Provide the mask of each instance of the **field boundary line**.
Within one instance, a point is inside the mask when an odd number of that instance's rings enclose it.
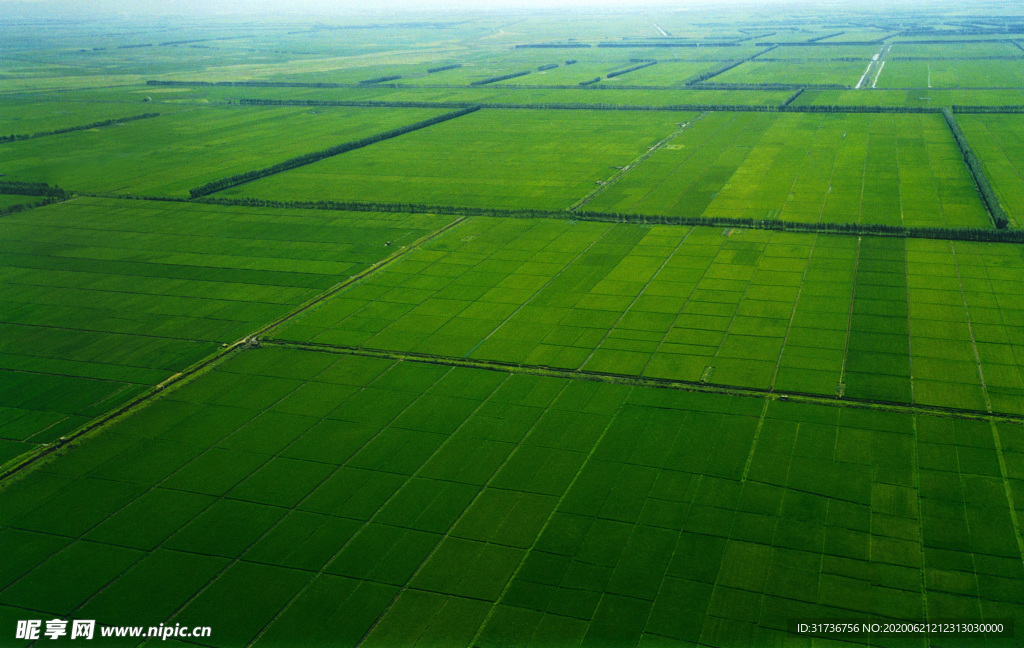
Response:
[[[513,209],[407,203],[371,203],[355,201],[326,200],[312,201],[277,201],[252,198],[232,198],[204,197],[193,202],[226,206],[415,214],[492,217],[497,218],[552,219],[648,225],[696,226],[811,233],[898,238],[910,238],[1024,244],[1024,230],[985,228],[970,228],[910,227],[893,225],[850,223],[811,223],[765,219],[714,217],[716,218],[666,216],[605,212],[532,209]],[[165,200],[161,198],[125,195],[92,194],[96,197],[120,199]],[[180,202],[190,202],[183,199],[174,199]]]
[[[651,111],[766,112],[831,113],[854,114],[938,114],[942,109],[938,107],[906,106],[882,106],[814,104],[791,105],[787,102],[796,99],[795,93],[801,93],[809,89],[833,89],[850,90],[845,87],[838,88],[818,86],[811,84],[787,84],[781,87],[759,88],[739,88],[750,91],[794,91],[793,95],[781,104],[694,104],[690,103],[655,105],[562,102],[540,103],[514,103],[479,101],[437,101],[335,100],[238,98],[236,106],[347,107],[390,108],[458,109],[479,106],[481,110],[563,110],[647,112]],[[1004,112],[1017,113],[1024,112],[1024,106],[962,106],[956,105],[953,112]],[[709,84],[683,88],[690,90],[733,90],[737,88],[722,88]],[[678,88],[631,88],[649,90],[682,90]],[[538,90],[550,90],[552,87],[537,87]]]
[[[969,409],[833,396],[803,392],[726,385],[679,379],[652,377],[577,369],[569,369],[494,360],[482,360],[405,351],[397,351],[288,340],[277,338],[262,338],[260,344],[264,346],[442,365],[501,372],[649,387],[754,398],[763,398],[809,404],[836,406],[982,421],[1024,422],[1024,415],[1005,412],[990,412]]]
[[[458,218],[445,226],[429,233],[360,272],[336,284],[254,332],[221,349],[153,386],[121,406],[94,419],[55,441],[36,448],[14,458],[10,462],[0,465],[0,490],[13,478],[62,449],[100,432],[109,425],[121,420],[147,405],[157,397],[189,382],[211,368],[221,363],[236,351],[259,345],[258,337],[327,300],[351,285],[393,264],[425,243],[464,223],[465,218]]]
[[[103,120],[96,122],[48,131],[44,131],[28,134],[17,134],[6,136],[0,136],[0,143],[8,143],[19,141],[63,134],[73,132],[98,128],[127,123],[134,121],[153,118],[161,116],[161,113],[144,113],[139,115]]]
[[[566,211],[573,212],[582,207],[602,194],[624,177],[629,172],[649,158],[656,152],[680,135],[693,124],[709,114],[705,111],[686,122],[677,125],[677,129],[666,137],[649,148],[631,162],[622,168],[608,180],[603,182],[594,190],[569,207]]]
[[[991,428],[1002,481],[1012,523],[1018,547],[1022,561],[1024,561],[1024,536],[1022,536],[1021,526],[1017,512],[1013,492],[1010,484],[1004,455],[1003,446],[996,421],[992,419],[991,424]]]
[[[974,181],[975,187],[981,201],[985,207],[995,228],[1001,230],[1007,228],[1009,220],[988,180],[983,163],[977,158],[956,119],[951,109],[943,108],[941,112],[954,139],[962,155],[963,161]]]
[[[214,180],[189,190],[190,197],[194,199],[266,177],[304,166],[354,150],[370,146],[379,142],[385,141],[441,123],[478,111],[480,106],[474,105],[462,109],[365,137],[347,142],[325,149],[308,153],[285,160],[274,165]]]

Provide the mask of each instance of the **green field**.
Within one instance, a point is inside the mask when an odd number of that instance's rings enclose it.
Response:
[[[118,624],[211,625],[210,646],[281,645],[301,634],[306,642],[404,646],[410,636],[447,645],[501,646],[528,637],[537,644],[572,645],[698,642],[721,645],[785,643],[788,618],[831,615],[914,618],[924,614],[991,618],[1017,614],[1023,601],[1015,583],[1024,576],[999,466],[1020,471],[1023,457],[993,444],[1019,442],[1021,427],[964,420],[785,403],[319,353],[270,349],[247,352],[7,489],[0,518],[5,546],[18,549],[3,566],[0,595],[8,616],[34,612]],[[198,416],[208,421],[201,435],[188,422]],[[244,616],[224,602],[248,600]]]
[[[343,7],[317,3],[193,3],[186,17],[179,3],[9,2],[0,18],[0,589],[0,646],[81,645],[77,637],[49,637],[63,621],[96,620],[95,646],[207,648],[1019,648],[1024,634],[1024,147],[1024,15],[1006,0],[958,6],[921,3],[559,7]],[[1004,623],[1004,633],[803,633],[798,621]],[[158,639],[149,628],[211,630]]]
[[[877,81],[877,87],[884,88],[1019,88],[1024,87],[1024,67],[1020,60],[944,60],[920,61],[889,60]]]
[[[889,239],[857,239],[849,237],[711,229],[476,219],[284,327],[275,337],[333,345],[470,358],[763,389],[774,389],[871,400],[906,402],[1023,414],[1020,398],[1024,393],[1014,322],[1023,305],[1013,287],[1021,278],[1002,267],[1020,255],[1016,246]]]
[[[186,196],[189,189],[219,178],[273,164],[312,151],[316,151],[440,115],[440,110],[401,109],[375,110],[352,108],[210,108],[197,113],[187,112],[86,131],[3,144],[0,155],[9,180],[52,183],[67,189],[99,193]]]
[[[763,84],[794,84],[855,86],[866,68],[866,61],[847,61],[789,60],[780,62],[774,61],[763,62],[755,59],[711,78],[708,83]]]
[[[943,118],[936,115],[844,115],[729,113],[712,113],[691,125],[685,132],[589,204],[589,210],[689,217],[724,217],[815,222],[847,222],[926,226],[988,227],[992,225]]]
[[[1024,105],[1024,89],[972,90],[915,88],[910,90],[874,89],[870,91],[856,90],[807,90],[793,103],[796,105],[865,106],[905,107],[920,108],[941,108],[953,105],[968,106],[991,106]]]
[[[349,276],[354,275],[395,250],[383,243],[406,244],[445,222],[442,218],[336,213],[321,217],[305,212],[273,212],[168,203],[84,199],[0,218],[0,423],[0,463],[35,445],[50,442],[219,349],[221,345],[236,341]]]
[[[1020,218],[1024,216],[1024,156],[1015,144],[1024,134],[1024,115],[961,115],[958,120],[970,140],[972,147],[984,162],[986,173],[989,177],[1003,207],[1011,217]]]
[[[563,111],[551,112],[502,110],[481,111],[391,140],[221,192],[217,195],[282,200],[350,200],[380,203],[420,203],[446,205],[564,209],[593,190],[601,182],[613,176],[617,167],[629,164],[646,149],[675,131],[677,124],[692,118],[692,113],[652,112],[633,114],[614,112]]]

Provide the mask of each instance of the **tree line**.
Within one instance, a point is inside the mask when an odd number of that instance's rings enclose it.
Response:
[[[965,136],[950,109],[942,108],[942,114],[946,121],[962,154],[964,160],[974,179],[976,186],[996,228],[1002,230],[1008,227],[1009,220],[989,182],[981,163],[973,152]]]
[[[523,76],[530,74],[530,70],[526,70],[488,78],[471,82],[469,86],[480,86],[498,82]]]
[[[931,228],[849,223],[806,223],[789,221],[745,218],[712,218],[657,216],[604,212],[582,211],[578,212],[526,209],[515,210],[480,207],[464,207],[410,203],[388,203],[321,200],[317,201],[281,201],[250,198],[227,198],[207,197],[198,202],[228,206],[310,209],[315,210],[367,212],[407,213],[514,218],[541,218],[603,222],[717,227],[862,236],[877,236],[987,242],[1024,243],[1024,230],[973,228]]]
[[[456,111],[370,136],[362,139],[349,142],[323,150],[302,155],[268,167],[216,180],[190,190],[190,196],[194,198],[203,196],[278,173],[309,164],[330,157],[424,128],[468,114],[479,110],[479,106],[471,106]]]
[[[161,113],[147,113],[128,117],[105,120],[88,124],[48,131],[44,131],[28,134],[19,134],[4,136],[0,136],[0,143],[4,143],[60,134],[103,127],[129,122],[137,120],[158,117]]]
[[[446,65],[427,69],[427,73],[430,74],[460,68],[462,67],[462,64],[449,64],[451,65]]]
[[[397,80],[403,77],[400,75],[391,75],[387,76],[384,76],[367,79],[357,82],[362,85],[366,85],[382,83]]]
[[[29,196],[42,196],[60,198],[62,199],[71,194],[57,186],[52,186],[45,183],[22,182],[16,181],[0,181],[0,194],[22,195]]]
[[[290,100],[268,99],[239,99],[240,105],[287,106],[311,106],[418,108],[458,109],[476,105],[484,109],[496,109],[636,111],[766,112],[819,113],[862,113],[906,114],[939,113],[942,109],[935,107],[804,105],[790,105],[805,89],[800,87],[796,92],[780,105],[708,104],[683,104],[649,105],[568,102],[544,103],[513,103],[495,102],[491,103],[453,102],[388,101],[370,100]],[[596,83],[602,79],[597,77],[585,83]],[[1016,112],[1024,112],[1024,107],[1020,107]]]
[[[605,77],[610,79],[616,77],[657,64],[657,61],[646,61],[630,67],[620,70],[608,73]]]

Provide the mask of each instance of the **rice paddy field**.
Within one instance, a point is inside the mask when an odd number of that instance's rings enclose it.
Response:
[[[357,220],[335,213],[318,219],[307,212],[271,212],[166,203],[83,199],[0,218],[0,240],[2,312],[0,319],[0,458],[6,460],[65,435],[102,412],[118,406],[220,348],[239,339],[350,276],[355,275],[393,252],[386,242],[402,245],[423,236],[445,219],[416,219],[415,223],[400,215],[361,215]]]
[[[1024,84],[1024,71],[1019,56],[1017,60],[949,60],[945,59],[933,60],[901,60],[895,59],[888,62],[878,79],[878,87],[887,88],[990,88],[994,89],[1011,88],[1021,88]]]
[[[567,208],[614,174],[617,168],[632,163],[636,157],[677,129],[679,124],[693,118],[693,113],[654,111],[637,114],[612,112],[503,110],[481,111],[398,138],[224,191],[218,195],[266,199],[313,200],[320,198],[369,202],[552,209]]]
[[[867,61],[788,60],[783,63],[773,61],[765,62],[758,59],[754,59],[713,78],[715,83],[756,84],[790,84],[854,86],[864,71]]]
[[[987,174],[991,179],[1000,201],[1007,213],[1016,218],[1024,216],[1024,177],[1021,173],[1024,168],[1024,159],[1019,148],[1012,143],[1018,141],[1024,130],[1024,116],[1014,115],[965,115],[961,120],[974,148],[978,150],[983,157]]]
[[[699,120],[638,168],[591,202],[589,207],[603,211],[678,216],[736,216],[811,222],[849,222],[922,226],[990,227],[989,219],[968,171],[944,121],[938,115],[772,114],[714,112]]]
[[[1013,4],[987,0],[962,8],[834,5],[753,13],[718,7],[447,13],[159,17],[93,18],[60,14],[42,0],[0,15],[0,521],[0,646],[79,645],[197,648],[516,648],[1019,647],[1024,633],[1024,240],[1018,228],[1024,211],[1023,18]],[[92,640],[69,633],[80,619],[96,621]]]
[[[0,152],[7,179],[26,182],[43,182],[96,193],[188,196],[188,189],[218,178],[281,162],[296,155],[326,148],[436,116],[443,111],[398,109],[382,112],[351,108],[233,108],[204,110],[202,115],[180,113],[95,129],[9,143]]]

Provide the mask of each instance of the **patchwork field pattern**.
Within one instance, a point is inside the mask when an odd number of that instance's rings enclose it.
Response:
[[[443,218],[334,213],[323,215],[292,211],[263,211],[195,205],[81,198],[75,201],[0,218],[0,463],[35,445],[50,442],[219,349],[221,345],[234,342],[350,276],[356,274],[394,251],[384,243],[407,244],[446,222]]]
[[[616,168],[624,166],[693,117],[693,113],[658,112],[630,113],[586,111],[551,111],[504,110],[478,112],[368,147],[220,192],[217,196],[248,197],[276,200],[351,200],[381,203],[404,203],[511,208],[565,209],[616,173]]]
[[[679,648],[1017,646],[1024,630],[1024,240],[1014,229],[1024,213],[1024,19],[1011,3],[979,3],[973,10],[836,7],[795,12],[708,10],[460,12],[268,20],[205,17],[116,20],[41,16],[33,1],[0,20],[0,418],[0,645],[8,645],[22,619],[94,619],[108,626],[210,626],[211,636],[96,642],[153,647]],[[787,626],[796,619],[1014,622],[1014,636],[800,636]]]
[[[991,227],[991,223],[956,144],[939,115],[904,115],[712,113],[692,124],[688,129],[588,205],[588,210],[688,217],[726,217],[813,222],[858,223],[917,226]]]
[[[952,407],[1024,414],[1018,323],[1024,304],[1015,287],[1024,277],[1019,246],[778,233],[697,228],[479,219],[465,224],[284,327],[275,337],[306,342],[469,358],[746,387]]]
[[[7,616],[38,614],[97,619],[101,624],[211,625],[210,646],[281,645],[299,634],[314,642],[389,646],[410,642],[497,647],[526,638],[537,644],[577,645],[698,642],[710,645],[785,643],[789,617],[913,618],[924,614],[992,618],[1019,617],[1024,598],[1015,584],[1023,575],[1013,511],[1004,492],[1002,465],[1022,475],[1024,430],[1018,425],[790,403],[310,352],[269,349],[248,351],[8,488],[0,515],[4,545],[15,548],[0,573],[0,600]],[[248,600],[243,616],[223,603],[232,600]]]
[[[186,112],[109,127],[11,143],[3,145],[3,166],[10,180],[47,183],[82,192],[178,196],[187,196],[189,189],[223,177],[271,165],[302,154],[317,151],[443,114],[444,110],[329,108],[240,108],[204,109],[201,116]]]

